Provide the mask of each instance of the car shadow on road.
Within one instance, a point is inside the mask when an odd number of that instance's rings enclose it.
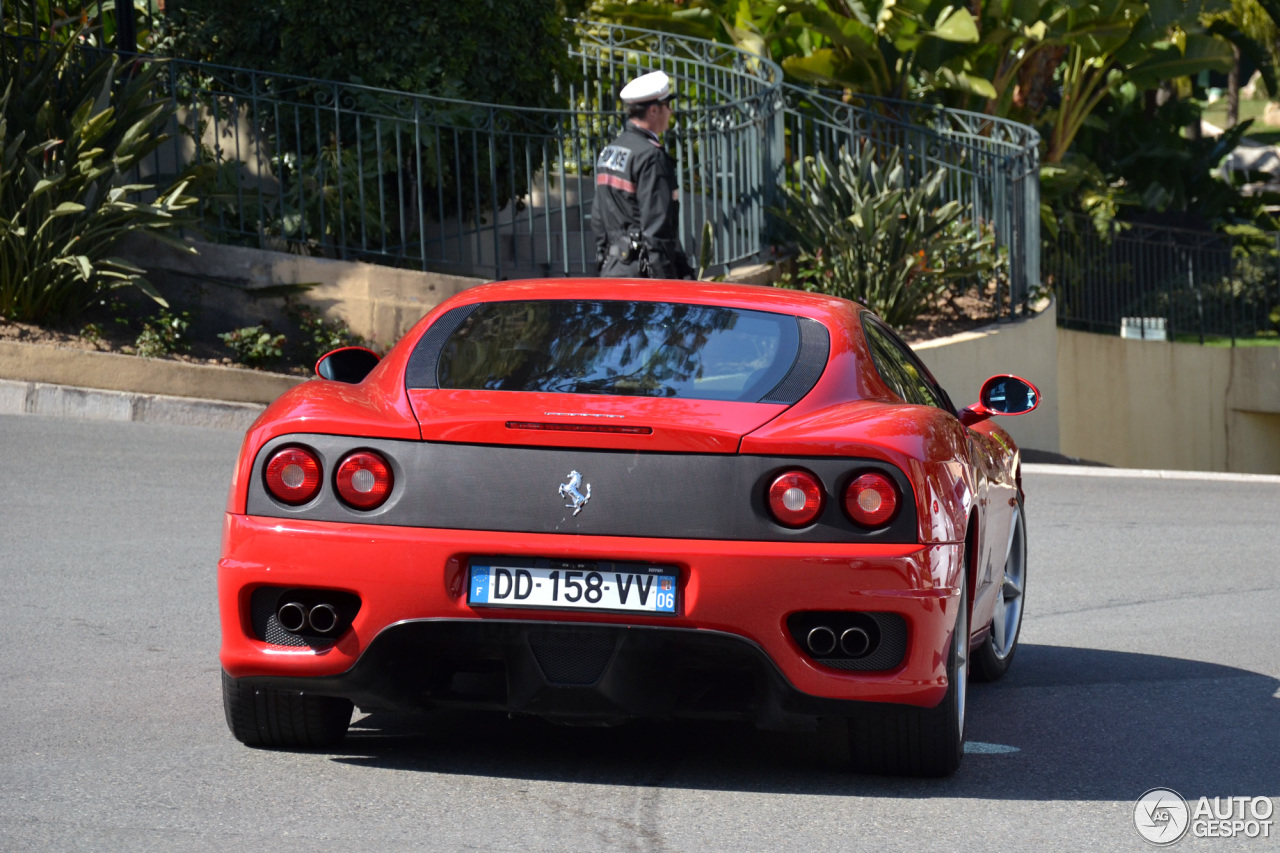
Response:
[[[1131,800],[1153,786],[1171,787],[1186,797],[1280,794],[1280,682],[1268,676],[1216,664],[1149,655],[1068,647],[1023,645],[1008,678],[994,685],[972,684],[969,692],[968,753],[958,773],[945,780],[908,780],[857,775],[841,768],[848,751],[835,724],[807,733],[760,732],[745,724],[712,722],[639,722],[611,728],[567,727],[491,713],[374,714],[358,719],[336,760],[351,765],[411,771],[590,784],[844,796],[934,797],[947,796],[1024,800]]]

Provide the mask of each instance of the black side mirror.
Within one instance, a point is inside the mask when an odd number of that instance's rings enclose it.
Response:
[[[989,413],[997,415],[1016,415],[1028,413],[1037,407],[1040,397],[1038,390],[1030,383],[1018,377],[1010,375],[990,377],[983,385],[980,392],[980,403]]]
[[[380,361],[380,356],[365,347],[344,347],[325,354],[316,364],[315,371],[320,378],[352,384],[360,383]]]

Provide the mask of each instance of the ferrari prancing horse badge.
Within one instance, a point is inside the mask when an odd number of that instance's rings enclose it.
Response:
[[[578,488],[583,485],[582,476],[578,471],[572,470],[569,474],[567,483],[559,485],[558,492],[561,497],[571,501],[565,506],[574,510],[573,515],[576,516],[587,503],[591,495],[591,487],[589,483],[585,484],[585,494]]]

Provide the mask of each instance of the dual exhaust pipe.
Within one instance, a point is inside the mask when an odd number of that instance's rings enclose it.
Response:
[[[786,616],[786,627],[792,647],[807,660],[825,667],[849,671],[883,671],[895,668],[903,661],[907,647],[907,622],[897,613],[831,610],[827,611],[797,611]]]
[[[824,625],[819,625],[808,632],[806,641],[809,652],[816,657],[826,657],[836,653],[837,647],[842,655],[851,658],[861,658],[874,651],[872,639],[866,630],[856,626],[845,629],[837,636],[836,631]]]
[[[276,615],[278,622],[283,629],[291,633],[299,633],[309,631],[316,634],[325,635],[332,633],[337,627],[340,621],[337,609],[328,603],[320,603],[308,608],[298,601],[289,601],[279,606]]]

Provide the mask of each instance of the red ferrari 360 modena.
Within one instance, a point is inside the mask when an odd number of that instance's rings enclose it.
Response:
[[[354,704],[367,711],[445,707],[498,710],[566,722],[605,724],[637,718],[739,719],[767,728],[810,727],[824,717],[846,723],[853,767],[882,774],[943,775],[956,770],[963,752],[966,680],[1000,678],[1016,652],[1027,569],[1019,451],[989,416],[1028,413],[1040,396],[1032,384],[1005,374],[986,381],[976,404],[958,410],[924,366],[884,322],[857,304],[820,295],[753,286],[592,279],[495,283],[467,290],[434,309],[382,359],[362,349],[341,349],[321,359],[316,377],[279,397],[246,434],[228,499],[218,576],[225,711],[233,735],[249,745],[294,748],[332,746],[346,733]]]

